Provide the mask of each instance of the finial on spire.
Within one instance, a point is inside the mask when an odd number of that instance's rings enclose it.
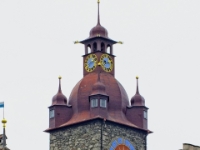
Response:
[[[77,41],[74,41],[74,44],[79,44],[81,42]]]
[[[137,85],[136,93],[139,94],[139,92],[138,81],[139,77],[137,75],[136,77],[137,83],[136,87]]]
[[[7,120],[4,118],[3,117],[2,124],[3,124],[3,128],[7,127],[6,126]]]
[[[100,17],[99,10],[99,6],[100,0],[97,0],[98,6],[98,18],[97,22],[98,20],[97,24],[100,25]]]
[[[119,44],[123,44],[123,42],[121,41],[116,42]]]
[[[60,76],[58,77],[59,81],[59,85],[58,92],[61,92],[59,93],[63,92],[61,90],[61,81],[62,77]]]

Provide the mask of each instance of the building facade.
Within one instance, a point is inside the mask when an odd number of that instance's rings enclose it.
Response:
[[[183,149],[179,149],[182,150],[200,150],[200,146],[193,145],[188,143],[184,143],[183,145]]]
[[[140,95],[138,85],[138,77],[136,77],[137,85],[137,89],[135,94],[129,101],[126,91],[120,83],[115,77],[115,56],[113,52],[113,45],[117,43],[121,43],[111,39],[108,36],[108,31],[100,24],[99,5],[99,0],[98,3],[98,14],[97,25],[93,28],[91,30],[89,34],[89,38],[79,42],[77,41],[74,43],[80,43],[84,45],[83,65],[83,77],[74,87],[68,99],[63,94],[61,88],[61,77],[59,77],[59,84],[58,93],[52,98],[52,104],[49,108],[49,128],[44,131],[50,133],[50,150],[147,150],[146,139],[147,135],[152,132],[148,128],[148,120],[147,115],[148,109],[145,105],[145,99]]]

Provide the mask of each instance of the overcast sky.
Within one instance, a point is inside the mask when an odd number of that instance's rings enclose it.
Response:
[[[200,0],[101,0],[100,10],[101,18],[101,23],[108,31],[110,38],[117,41],[124,41],[123,45],[116,44],[114,47],[114,53],[116,56],[116,77],[122,84],[126,90],[130,99],[135,93],[136,85],[135,76],[139,75],[139,88],[141,95],[145,98],[147,107],[149,107],[148,117],[149,127],[154,133],[148,136],[148,150],[177,150],[182,148],[182,143],[186,142],[199,145],[200,125],[199,117],[200,113],[200,53]],[[6,130],[8,138],[7,143],[9,148],[15,150],[33,150],[38,149],[49,150],[49,134],[42,132],[49,127],[48,120],[48,108],[51,104],[52,97],[57,93],[58,85],[58,76],[62,75],[62,89],[64,94],[69,97],[71,91],[75,84],[83,77],[82,72],[82,56],[84,53],[84,46],[80,44],[74,45],[72,41],[79,40],[83,40],[89,37],[89,32],[92,27],[96,25],[97,15],[97,4],[95,0],[0,0],[0,101],[5,101],[5,116],[8,121]],[[2,118],[2,108],[0,111],[0,118]]]

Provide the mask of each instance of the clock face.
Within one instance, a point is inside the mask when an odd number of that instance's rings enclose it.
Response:
[[[91,54],[89,55],[85,58],[84,65],[85,69],[87,72],[91,72],[96,68],[97,64],[97,56],[95,54]]]
[[[103,54],[100,59],[101,67],[102,65],[103,70],[107,72],[111,72],[113,68],[113,61],[111,57],[107,54]]]
[[[129,140],[121,138],[119,138],[117,139],[112,142],[109,150],[135,150],[134,146],[131,144]]]

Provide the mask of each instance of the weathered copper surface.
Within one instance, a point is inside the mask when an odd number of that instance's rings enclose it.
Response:
[[[99,24],[98,24],[93,28],[91,29],[90,34],[90,38],[98,36],[100,36],[108,38],[108,33],[106,29],[102,26]]]
[[[123,116],[125,111],[126,111],[126,106],[129,105],[129,101],[126,92],[122,86],[111,74],[105,73],[104,72],[100,74],[100,78],[101,82],[105,85],[105,89],[108,96],[109,95],[108,112],[108,116],[113,118],[120,119],[125,118],[121,116]],[[87,75],[74,87],[74,88],[69,98],[69,104],[72,105],[73,110],[74,114],[78,113],[78,116],[82,113],[86,111],[87,112],[90,110],[89,97],[92,92],[92,88],[95,83],[96,83],[98,75],[98,73],[91,73]],[[77,119],[80,117],[76,118],[76,117],[73,119]]]
[[[90,34],[90,38],[93,37],[99,36],[108,37],[108,33],[106,29],[105,28],[101,26],[100,21],[99,6],[99,2],[98,5],[98,14],[97,25],[93,28],[91,29]]]
[[[145,99],[142,97],[144,96],[142,96],[138,93],[136,93],[131,99],[131,105],[134,106],[145,106]]]
[[[108,96],[106,92],[104,91],[106,90],[105,86],[100,80],[100,73],[98,73],[98,81],[97,79],[96,84],[95,82],[92,88],[92,91],[90,96],[95,95],[103,95]]]
[[[67,99],[65,95],[63,95],[61,88],[61,79],[59,79],[59,85],[57,94],[52,98],[52,105],[66,105],[67,103]]]
[[[58,127],[63,124],[67,122],[70,118],[71,119],[72,114],[72,110],[71,106],[63,105],[54,105],[49,107],[50,110],[54,110],[55,114],[55,117],[49,119],[49,128],[54,128]]]
[[[104,72],[100,74],[100,80],[105,86],[105,91],[108,96],[109,94],[109,101],[107,107],[107,115],[105,119],[105,111],[99,111],[99,113],[95,115],[91,115],[89,99],[89,97],[91,94],[93,85],[97,82],[98,74],[99,73],[91,73],[85,76],[84,77],[83,79],[78,82],[72,91],[70,96],[68,105],[72,105],[73,114],[70,120],[64,123],[58,127],[46,130],[48,133],[48,131],[56,129],[60,127],[71,126],[71,125],[98,118],[104,119],[117,123],[131,127],[143,130],[144,130],[148,132],[151,132],[147,130],[137,126],[130,122],[126,117],[126,110],[128,105],[129,107],[129,102],[127,94],[123,87],[112,75]]]
[[[132,107],[127,107],[127,109],[126,116],[128,120],[137,126],[144,129],[148,130],[148,122],[147,118],[144,118],[144,111],[146,111],[147,113],[148,109],[148,108],[144,106],[130,106]]]
[[[141,96],[139,92],[138,81],[138,76],[137,78],[137,84],[136,89],[136,93],[131,99],[131,106],[145,106],[145,98],[144,100],[143,96]]]

